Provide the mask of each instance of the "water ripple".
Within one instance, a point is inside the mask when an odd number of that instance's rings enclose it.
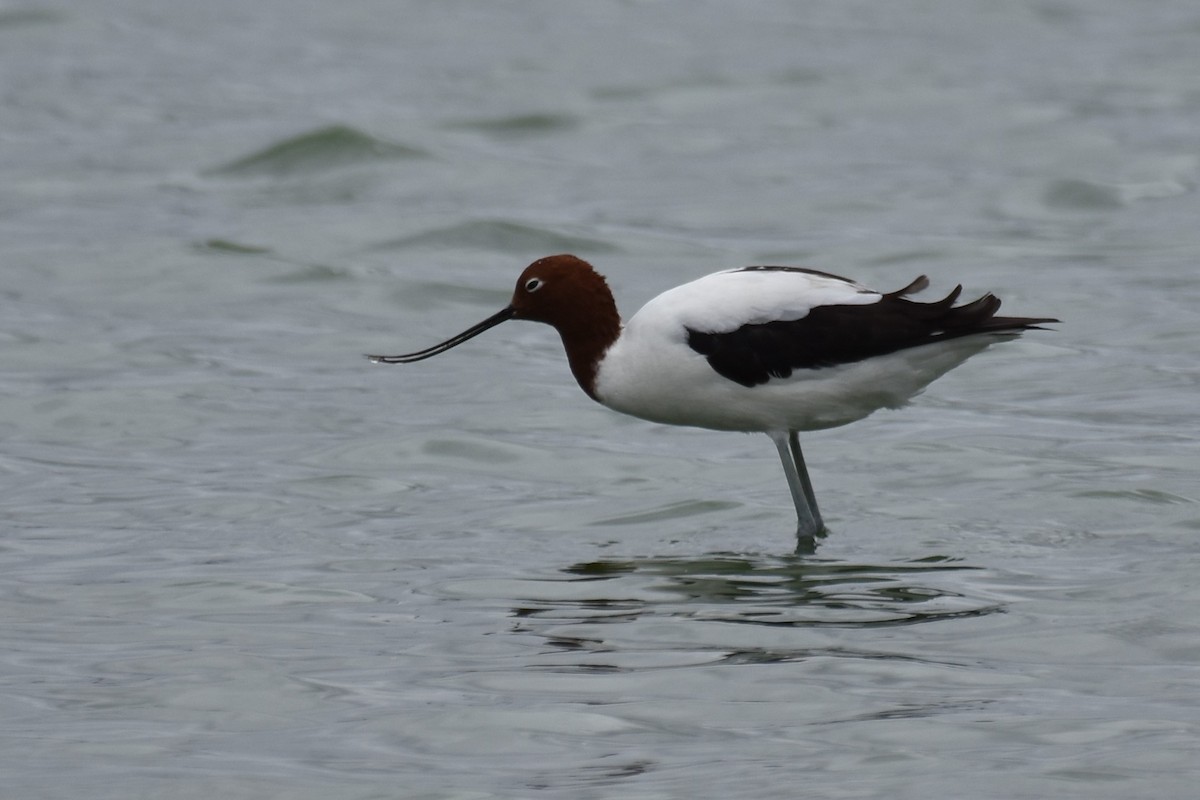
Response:
[[[210,175],[242,176],[267,174],[283,176],[315,172],[366,162],[424,157],[426,153],[416,148],[384,141],[344,125],[333,125],[282,140],[265,148],[209,170]]]

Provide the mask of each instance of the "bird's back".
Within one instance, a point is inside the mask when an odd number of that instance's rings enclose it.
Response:
[[[990,294],[956,307],[961,286],[937,302],[921,303],[906,298],[929,284],[923,276],[899,290],[885,295],[838,276],[792,267],[753,267],[712,274],[658,295],[632,318],[601,364],[597,382],[598,400],[620,411],[655,421],[726,430],[806,430],[836,426],[860,419],[881,408],[901,406],[934,380],[992,343],[1050,319],[996,317],[1000,301]]]

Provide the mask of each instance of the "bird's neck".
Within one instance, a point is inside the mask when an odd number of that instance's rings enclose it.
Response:
[[[621,321],[614,304],[606,313],[599,315],[589,314],[585,320],[572,320],[556,325],[564,346],[572,373],[585,393],[594,400],[598,400],[595,389],[596,379],[600,363],[608,350],[617,340],[621,333]]]

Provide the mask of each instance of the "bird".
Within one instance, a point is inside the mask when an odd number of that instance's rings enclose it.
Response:
[[[652,422],[716,430],[766,433],[776,445],[796,512],[798,551],[812,552],[817,538],[827,534],[800,445],[799,433],[847,425],[880,410],[903,407],[931,382],[992,344],[1059,321],[1053,318],[996,316],[1002,301],[990,293],[957,306],[961,285],[934,303],[908,299],[929,286],[924,274],[896,291],[882,293],[832,273],[797,266],[749,266],[716,272],[662,292],[624,323],[606,279],[582,258],[562,253],[538,259],[521,271],[509,305],[486,319],[433,347],[401,355],[366,355],[378,364],[414,363],[441,354],[506,321],[524,320],[550,324],[560,335],[574,379],[590,398],[616,411]]]

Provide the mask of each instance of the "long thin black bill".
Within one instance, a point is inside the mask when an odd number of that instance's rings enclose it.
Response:
[[[511,306],[506,308],[448,340],[427,349],[408,354],[390,356],[382,355],[366,355],[366,358],[375,363],[387,364],[410,363],[426,359],[446,351],[512,318],[515,312]]]

